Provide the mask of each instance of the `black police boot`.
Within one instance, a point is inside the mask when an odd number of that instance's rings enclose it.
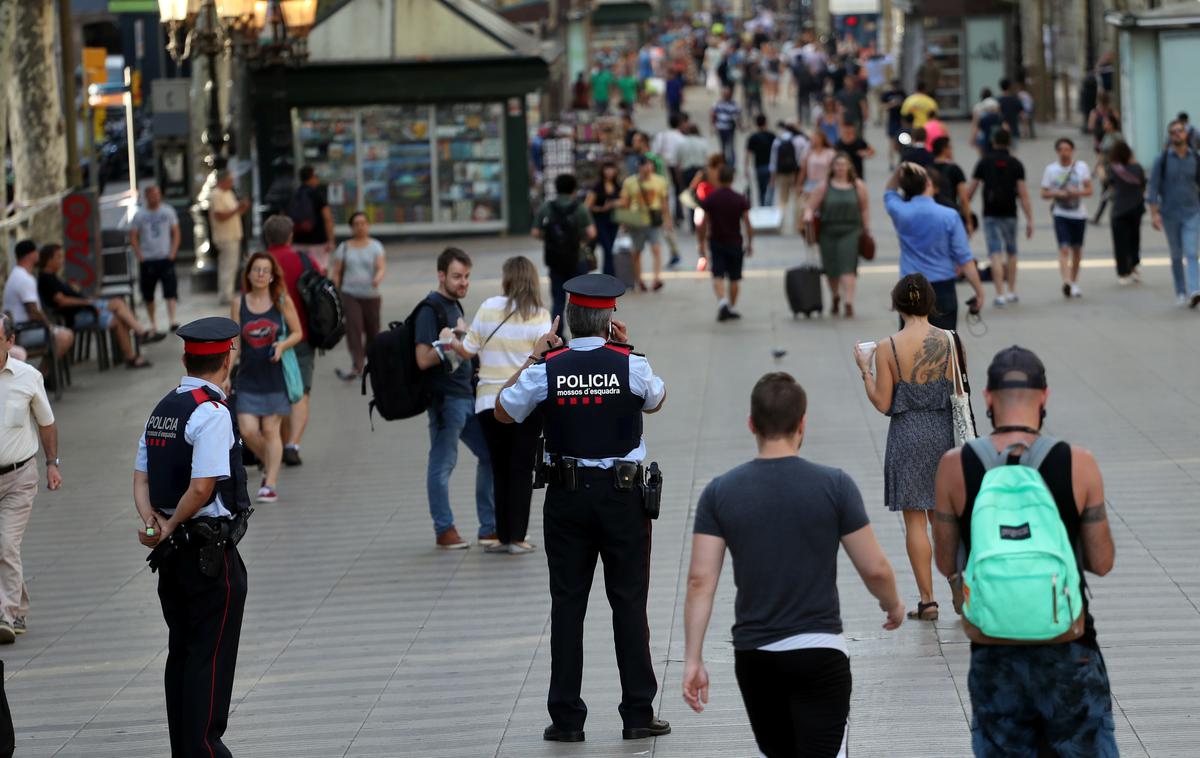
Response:
[[[583,742],[585,739],[585,734],[583,730],[572,730],[562,729],[553,723],[545,728],[543,735],[544,741],[571,742]]]
[[[636,739],[642,739],[650,737],[664,736],[671,733],[671,727],[668,721],[655,718],[645,726],[632,728],[624,728],[622,733],[623,739],[629,740]]]

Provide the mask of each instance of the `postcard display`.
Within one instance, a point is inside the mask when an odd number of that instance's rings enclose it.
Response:
[[[505,171],[503,156],[503,109],[500,103],[460,103],[444,105],[396,105],[355,108],[319,108],[298,110],[295,117],[298,165],[313,165],[326,187],[336,223],[345,224],[351,212],[361,208],[381,231],[428,228],[502,227],[505,217]]]

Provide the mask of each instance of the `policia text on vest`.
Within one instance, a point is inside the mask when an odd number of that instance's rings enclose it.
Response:
[[[567,347],[556,335],[558,322],[536,343],[540,358],[531,358],[499,393],[495,416],[502,422],[520,422],[539,409],[544,423],[543,449],[539,453],[539,475],[546,487],[543,521],[551,594],[551,674],[547,705],[552,722],[542,734],[547,741],[582,742],[587,708],[580,695],[583,669],[583,624],[597,560],[603,560],[622,694],[619,708],[625,740],[667,735],[671,726],[654,715],[653,703],[658,687],[650,650],[646,610],[652,518],[657,518],[662,477],[654,462],[645,469],[646,449],[642,434],[642,414],[656,412],[665,400],[665,387],[644,358],[623,342],[628,338],[624,325],[612,318],[617,298],[626,288],[611,276],[589,274],[569,280],[563,287],[569,296],[565,315],[573,338]]]
[[[245,532],[250,511],[240,436],[220,385],[227,381],[238,324],[227,318],[205,318],[180,327],[176,333],[184,340],[187,376],[156,405],[140,438],[134,476],[134,501],[144,525],[139,532],[140,543],[153,549],[147,559],[158,576],[158,592],[169,634],[165,679],[165,698],[172,757],[232,756],[221,739],[226,729],[247,587],[247,572],[236,546]]]

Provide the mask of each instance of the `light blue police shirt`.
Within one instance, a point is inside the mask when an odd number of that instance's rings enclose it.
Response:
[[[548,385],[545,364],[539,363],[526,368],[515,383],[501,392],[497,400],[516,422],[523,422],[541,402],[545,401],[548,395]],[[629,366],[629,389],[635,395],[644,398],[643,410],[653,410],[660,405],[665,397],[665,385],[662,379],[654,374],[648,362],[643,356],[630,355]],[[643,436],[637,448],[621,458],[578,459],[578,464],[585,467],[607,469],[612,467],[617,460],[644,462],[647,453]],[[573,338],[569,343],[570,349],[585,351],[595,350],[606,344],[606,339],[599,337]]]
[[[215,477],[222,480],[230,477],[230,451],[235,442],[232,423],[228,409],[225,405],[211,401],[200,404],[190,416],[185,428],[184,440],[193,446],[192,465],[192,478]],[[184,376],[176,390],[177,394],[185,393],[206,386],[214,390],[222,400],[226,396],[220,387],[199,378]],[[213,502],[200,509],[193,517],[229,518],[233,515],[224,505],[219,493]],[[144,432],[140,439],[135,464],[135,471],[147,473],[147,451]],[[159,509],[170,515],[175,511],[173,507]]]

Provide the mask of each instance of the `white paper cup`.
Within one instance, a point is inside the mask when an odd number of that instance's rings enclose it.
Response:
[[[877,343],[873,341],[864,341],[856,344],[856,350],[863,356],[869,357],[873,354],[877,347]]]

